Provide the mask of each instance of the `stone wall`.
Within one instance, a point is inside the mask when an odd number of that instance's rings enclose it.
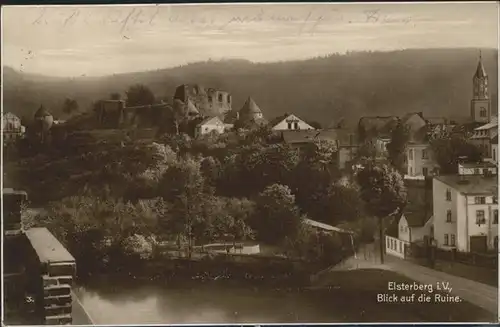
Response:
[[[231,96],[228,92],[212,89],[214,88],[205,88],[199,85],[189,85],[185,84],[178,87],[177,88],[173,99],[178,99],[186,103],[189,99],[196,107],[202,116],[222,116],[226,113],[232,111],[232,101]]]
[[[27,193],[4,188],[2,197],[4,213],[4,273],[5,289],[4,304],[9,310],[5,317],[6,322],[10,324],[42,324],[55,325],[72,323],[72,289],[76,268],[75,260],[58,240],[45,228],[33,228],[26,230],[22,229],[21,216],[21,203],[27,200]]]

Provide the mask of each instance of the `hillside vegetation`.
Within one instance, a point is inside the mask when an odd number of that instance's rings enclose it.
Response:
[[[468,115],[472,89],[472,77],[477,66],[478,49],[424,49],[387,52],[358,52],[341,55],[336,54],[307,60],[271,63],[253,63],[243,60],[210,61],[190,64],[185,66],[146,72],[121,74],[103,77],[57,78],[20,73],[9,67],[4,68],[4,109],[20,116],[30,117],[42,102],[57,117],[64,117],[63,103],[66,98],[75,99],[79,104],[80,111],[89,109],[93,101],[108,97],[113,92],[124,94],[129,86],[139,83],[146,85],[154,92],[157,98],[168,98],[174,95],[175,87],[183,83],[199,83],[205,86],[226,90],[233,94],[234,108],[239,109],[249,95],[253,97],[268,119],[287,112],[293,112],[307,120],[321,121],[326,125],[343,117],[352,125],[363,115],[384,114],[398,114],[411,111],[422,111],[429,116],[443,116],[455,118]],[[489,76],[489,87],[495,112],[498,102],[497,87],[497,50],[485,49],[483,53],[484,64]]]

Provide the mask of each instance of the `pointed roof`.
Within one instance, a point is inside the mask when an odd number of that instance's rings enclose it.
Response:
[[[35,114],[35,118],[42,118],[48,116],[52,116],[44,107],[42,104],[38,110],[37,110]]]
[[[477,68],[474,77],[477,78],[481,79],[487,77],[487,74],[482,62],[482,57],[480,53],[480,56]]]
[[[201,121],[197,126],[199,126],[207,124],[213,124],[222,125],[224,124],[220,118],[216,116],[212,117],[208,117]]]
[[[255,113],[262,113],[261,109],[258,107],[254,100],[250,97],[248,97],[248,98],[243,106],[240,110],[240,113],[254,114]]]
[[[191,102],[192,101],[188,99],[187,104],[187,110],[188,114],[199,114],[199,112],[195,105]]]

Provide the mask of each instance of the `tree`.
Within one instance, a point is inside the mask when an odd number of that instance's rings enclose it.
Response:
[[[63,112],[68,115],[78,111],[79,107],[77,101],[73,99],[66,98],[63,104]]]
[[[301,223],[299,211],[295,204],[295,198],[288,186],[276,184],[266,187],[259,195],[256,202],[256,213],[254,221],[254,226],[261,240],[272,244],[276,244],[282,241],[287,237],[294,238]]]
[[[314,128],[319,130],[323,128],[322,127],[321,123],[320,123],[316,121],[311,121],[307,122],[310,126]]]
[[[147,87],[141,84],[137,84],[130,87],[126,93],[127,98],[126,105],[130,107],[135,106],[150,105],[155,103],[155,97],[152,91]]]
[[[384,259],[383,256],[385,243],[384,238],[383,222],[384,218],[391,216],[402,210],[406,204],[407,200],[406,188],[401,174],[391,167],[385,164],[377,165],[370,163],[358,172],[356,176],[361,192],[361,197],[365,203],[367,212],[378,218],[379,222],[380,253],[382,264]]]
[[[189,158],[182,160],[168,168],[161,179],[159,187],[161,196],[167,201],[171,203],[170,213],[173,218],[168,227],[176,234],[188,237],[188,245],[190,255],[192,247],[191,238],[194,225],[198,223],[202,218],[202,205],[205,194],[203,193],[204,187],[204,179],[200,170],[200,164],[193,159]]]
[[[389,161],[399,172],[404,173],[405,169],[406,150],[409,139],[409,128],[405,125],[400,122],[399,121],[397,125],[391,132],[391,141],[388,143],[387,148],[389,156]]]
[[[440,168],[442,174],[456,174],[458,171],[458,164],[460,161],[475,162],[481,162],[482,158],[482,153],[477,147],[467,141],[465,137],[461,135],[452,135],[434,139],[430,143],[433,155]]]

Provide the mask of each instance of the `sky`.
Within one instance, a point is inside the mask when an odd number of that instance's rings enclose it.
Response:
[[[451,48],[455,47],[498,48],[498,3],[466,3],[342,4],[251,4],[115,6],[6,6],[2,8],[3,64],[20,71],[55,76],[99,76],[129,72],[161,69],[199,61],[227,59],[245,59],[255,62],[267,62],[303,59],[348,51],[385,51],[412,48]]]

